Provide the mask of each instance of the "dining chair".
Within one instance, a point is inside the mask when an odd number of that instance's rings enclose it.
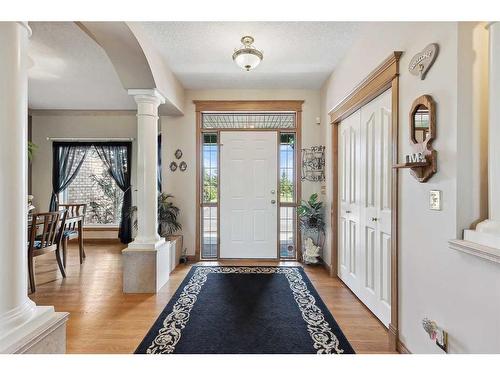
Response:
[[[86,258],[86,254],[84,249],[83,238],[83,228],[86,210],[86,204],[72,203],[74,204],[58,204],[59,209],[65,209],[68,211],[68,215],[66,221],[65,229],[63,235],[62,243],[63,253],[63,259],[64,267],[66,267],[67,249],[68,245],[68,241],[72,239],[78,238],[79,244],[79,250],[80,264],[82,264],[84,259]]]
[[[65,279],[66,274],[61,257],[61,243],[67,212],[66,210],[61,210],[56,212],[36,213],[32,215],[28,246],[28,268],[30,288],[33,294],[36,290],[35,276],[34,269],[34,258],[41,255],[51,252],[55,252],[59,270]]]

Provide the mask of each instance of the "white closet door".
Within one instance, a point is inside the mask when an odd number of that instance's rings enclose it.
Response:
[[[391,216],[391,151],[392,147],[391,132],[391,89],[376,98],[341,123],[339,142],[339,191],[340,196],[339,245],[339,276],[379,319],[387,326],[390,322],[391,309],[390,292]],[[347,236],[352,237],[350,226],[342,224],[349,216],[344,213],[349,210],[351,215],[357,217],[356,234],[356,277],[346,273],[342,264],[350,254],[344,256]],[[353,147],[359,148],[359,156],[355,166],[345,170],[342,163],[347,149]],[[355,195],[359,193],[355,210],[343,206],[343,196]],[[356,144],[352,146],[352,140],[343,137],[344,128],[359,129]],[[342,185],[346,177],[352,181],[350,174],[353,169],[359,173],[354,184]],[[341,190],[347,188],[347,193]]]
[[[338,163],[340,171],[339,176],[339,206],[340,210],[339,225],[339,275],[344,282],[353,290],[358,289],[360,273],[359,258],[360,234],[359,226],[360,214],[360,201],[359,176],[360,172],[359,168],[360,156],[359,140],[360,136],[360,112],[358,111],[340,123],[339,136],[339,161]]]

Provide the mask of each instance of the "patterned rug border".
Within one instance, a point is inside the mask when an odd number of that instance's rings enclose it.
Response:
[[[189,313],[197,298],[197,294],[201,291],[207,277],[211,272],[203,272],[205,279],[197,288],[191,307],[186,314],[178,310],[178,305],[181,300],[181,305],[186,305],[186,295],[185,291],[187,286],[192,290],[191,283],[198,269],[217,269],[221,271],[233,269],[253,269],[294,270],[300,275],[300,279],[306,286],[305,291],[312,297],[313,301],[307,301],[307,308],[315,307],[314,316],[319,311],[322,323],[320,331],[314,322],[308,325],[308,329],[318,354],[325,353],[341,354],[347,352],[346,354],[355,353],[352,347],[343,332],[306,273],[303,266],[299,265],[229,265],[198,265],[194,264],[184,278],[174,294],[153,324],[135,351],[136,354],[155,353],[149,349],[155,343],[162,343],[161,332],[168,328],[170,336],[174,332],[177,337],[174,345],[166,352],[174,352],[176,343],[181,339],[181,332],[189,320]],[[305,312],[301,307],[299,301],[303,295],[296,295],[289,280],[291,290],[306,322]],[[326,343],[327,338],[324,331],[325,325],[327,330],[333,338],[333,342]],[[168,318],[175,321],[170,323],[168,327],[164,327]],[[275,272],[288,278],[288,273]],[[338,348],[341,342],[343,345],[343,349]],[[214,273],[231,273],[233,272],[212,272]],[[299,290],[300,294],[304,290]],[[265,274],[270,272],[261,272]]]

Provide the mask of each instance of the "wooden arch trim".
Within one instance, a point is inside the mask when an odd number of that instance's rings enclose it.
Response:
[[[332,276],[337,276],[338,272],[338,192],[338,124],[343,120],[388,89],[392,88],[392,125],[391,129],[392,147],[392,165],[396,164],[398,159],[399,90],[399,62],[403,51],[395,51],[386,59],[363,80],[342,100],[329,112],[330,120],[332,127],[332,180],[333,178],[331,217],[332,243],[331,242]],[[399,347],[399,337],[398,328],[399,324],[398,279],[398,169],[392,169],[391,180],[391,203],[392,207],[391,226],[391,322],[389,326],[390,347],[396,351]]]

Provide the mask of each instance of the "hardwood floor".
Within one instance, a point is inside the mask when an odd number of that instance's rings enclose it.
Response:
[[[79,265],[78,250],[76,244],[70,244],[68,251],[67,278],[63,279],[58,270],[54,254],[49,254],[36,258],[37,291],[29,296],[39,305],[54,305],[57,311],[65,311],[70,313],[67,332],[67,353],[132,353],[183,280],[191,265],[180,265],[173,272],[168,283],[156,294],[122,294],[121,243],[108,243],[90,242],[85,245],[87,257],[83,264]],[[318,267],[305,267],[306,273],[357,353],[390,353],[388,332],[384,327],[338,278],[330,278],[325,269]],[[211,262],[206,264],[266,264],[275,265],[279,262],[261,262],[239,261],[237,262]]]

